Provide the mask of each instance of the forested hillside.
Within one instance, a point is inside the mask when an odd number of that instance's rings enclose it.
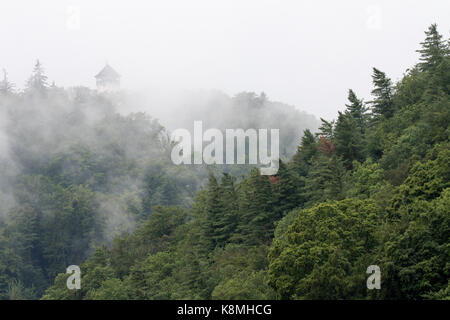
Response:
[[[143,113],[121,115],[117,110],[131,102],[126,92],[102,93],[83,87],[64,89],[50,83],[41,63],[37,61],[25,88],[20,90],[10,82],[6,71],[0,83],[0,299],[39,299],[53,282],[56,276],[69,266],[82,264],[102,245],[110,246],[115,236],[133,232],[137,226],[141,226],[150,216],[154,219],[160,211],[157,206],[179,206],[182,211],[190,208],[199,187],[207,183],[209,173],[226,171],[237,177],[247,174],[252,165],[194,166],[175,166],[170,157],[173,144],[170,140],[170,133],[155,119]],[[233,98],[227,97],[228,104],[221,106],[224,113],[234,114],[229,108],[263,112],[267,118],[276,119],[287,115],[293,120],[299,117],[299,112],[250,93],[242,93]],[[281,145],[288,145],[307,128],[316,128],[315,121],[288,127],[281,130]],[[251,120],[256,127],[267,127],[264,119]],[[174,219],[175,226],[187,221]],[[156,248],[163,247],[155,242]],[[236,120],[241,116],[235,113]]]
[[[75,97],[70,99],[56,87],[48,86],[43,92],[37,84],[45,80],[36,69],[25,94],[13,94],[6,77],[1,84],[2,107],[7,109],[11,120],[3,125],[9,129],[11,153],[0,166],[3,211],[0,227],[0,297],[6,299],[31,298],[54,299],[450,299],[450,42],[439,34],[436,25],[431,25],[419,50],[420,60],[396,84],[381,70],[373,68],[373,96],[365,101],[350,89],[345,111],[339,113],[334,121],[323,120],[318,133],[306,129],[293,156],[282,163],[276,176],[263,176],[255,166],[242,179],[229,171],[223,173],[203,167],[175,166],[166,160],[171,146],[163,127],[143,115],[119,116],[110,110],[112,102],[89,92],[74,90]],[[67,290],[65,267],[79,262],[82,274],[80,290]],[[366,268],[377,264],[381,270],[381,290],[368,290]],[[50,96],[54,103],[38,113],[33,110]],[[138,228],[124,228],[124,216]],[[114,239],[108,239],[120,225],[123,229]],[[87,114],[94,103],[96,114]]]

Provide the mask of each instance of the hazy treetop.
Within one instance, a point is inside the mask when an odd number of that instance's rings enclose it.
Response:
[[[400,78],[403,72],[417,61],[419,44],[424,38],[423,31],[432,23],[437,23],[440,33],[448,39],[450,27],[450,2],[410,0],[386,1],[291,1],[247,0],[212,1],[206,0],[180,1],[86,1],[30,1],[18,0],[2,2],[0,13],[0,34],[3,49],[0,53],[0,68],[6,68],[11,81],[19,87],[23,87],[37,58],[44,64],[50,83],[54,80],[60,86],[84,85],[94,87],[95,83],[94,75],[108,62],[123,76],[122,86],[128,89],[175,89],[220,89],[231,95],[243,91],[266,92],[272,99],[292,104],[301,109],[329,119],[345,107],[347,89],[352,88],[362,98],[370,95],[370,71],[373,66],[384,71],[394,81]]]

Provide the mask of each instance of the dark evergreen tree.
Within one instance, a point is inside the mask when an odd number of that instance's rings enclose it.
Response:
[[[278,215],[278,219],[281,219],[286,213],[295,208],[301,205],[305,201],[300,197],[299,185],[293,171],[289,169],[287,165],[282,161],[280,159],[279,168],[277,175],[270,178],[272,185],[274,200],[274,208]]]
[[[334,129],[335,121],[328,121],[322,118],[320,118],[321,122],[321,126],[319,128],[319,133],[316,134],[316,135],[324,137],[325,139],[332,140],[334,137]]]
[[[212,172],[209,177],[209,181],[204,193],[204,200],[198,199],[204,203],[196,205],[197,210],[203,211],[200,221],[200,226],[202,235],[200,242],[210,250],[212,250],[217,247],[224,247],[229,241],[237,226],[238,202],[238,195],[234,183],[235,178],[224,172],[220,184]]]
[[[372,76],[374,88],[371,93],[376,98],[370,102],[372,107],[372,111],[375,120],[379,119],[380,117],[389,118],[393,116],[394,112],[394,106],[392,98],[393,91],[391,79],[387,77],[385,73],[373,67],[373,74]]]
[[[296,177],[297,182],[296,183],[298,187],[304,186],[303,179],[307,174],[312,163],[314,157],[317,153],[317,143],[315,138],[313,134],[309,130],[305,130],[302,138],[301,143],[297,148],[297,151],[292,158],[291,162],[287,165],[292,169],[293,173]]]
[[[348,99],[350,103],[346,105],[347,110],[356,121],[360,129],[362,134],[364,134],[366,126],[366,117],[367,117],[366,113],[367,109],[364,105],[363,101],[357,98],[357,97],[353,90],[349,89],[348,95]]]
[[[213,249],[218,245],[222,245],[226,241],[226,237],[222,232],[224,227],[223,222],[223,209],[221,199],[222,191],[218,182],[215,176],[211,172],[209,179],[207,189],[207,195],[205,211],[206,215],[205,228],[204,232],[210,242],[210,248]]]
[[[220,199],[219,203],[222,211],[220,216],[215,217],[216,221],[213,222],[214,231],[214,235],[216,246],[220,246],[222,247],[226,245],[231,237],[237,226],[238,202],[238,196],[235,185],[235,178],[230,175],[224,172],[220,184]]]
[[[237,232],[234,236],[234,241],[247,245],[266,244],[271,240],[274,228],[274,224],[277,219],[277,214],[273,207],[273,197],[271,184],[268,177],[260,174],[259,169],[255,168],[249,173],[249,177],[241,185],[241,190],[239,210],[239,223]]]
[[[363,144],[363,140],[360,128],[355,118],[348,112],[343,113],[339,112],[338,119],[336,123],[335,133],[335,137],[334,141],[336,146],[336,151],[337,155],[341,156],[347,168],[351,170],[353,161],[361,161],[363,157],[364,148]]]
[[[305,179],[305,185],[302,189],[301,197],[305,200],[305,206],[308,207],[316,203],[329,200],[339,200],[343,199],[345,195],[344,193],[346,170],[342,161],[335,153],[329,154],[324,154],[320,153],[315,159],[314,165],[312,166],[308,175]]]
[[[424,71],[433,70],[442,62],[445,57],[449,55],[449,45],[443,39],[442,35],[438,32],[436,24],[432,24],[425,33],[426,36],[425,41],[421,43],[422,48],[416,51],[420,54],[420,61],[421,61],[418,65],[420,70]]]

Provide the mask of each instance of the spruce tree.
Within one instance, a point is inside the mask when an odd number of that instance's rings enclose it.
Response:
[[[297,204],[303,204],[306,199],[301,195],[305,195],[305,180],[309,173],[318,152],[318,145],[315,137],[308,128],[306,129],[303,136],[301,140],[301,144],[297,148],[297,152],[293,157],[289,165],[290,180],[294,180],[293,184],[294,183],[297,190],[297,195],[298,197]]]
[[[301,144],[297,148],[297,152],[293,155],[292,161],[290,165],[294,172],[300,175],[306,175],[309,167],[314,156],[317,152],[317,144],[316,139],[309,129],[306,129],[303,136],[301,140]]]
[[[394,112],[394,106],[392,98],[393,92],[392,84],[391,79],[387,77],[385,73],[373,67],[373,73],[372,78],[373,80],[374,88],[371,93],[376,98],[369,103],[372,105],[372,111],[375,121],[382,117],[389,118],[393,116]]]
[[[26,86],[27,90],[31,92],[42,93],[44,93],[48,87],[47,79],[48,79],[44,72],[42,65],[39,60],[37,60],[33,70],[32,74],[28,80]]]
[[[342,113],[340,111],[336,124],[335,133],[335,137],[334,141],[336,146],[336,151],[337,155],[341,156],[347,168],[350,169],[352,168],[352,164],[354,160],[361,161],[363,158],[363,144],[362,135],[356,121],[349,112]]]
[[[222,218],[223,214],[223,209],[221,199],[221,189],[219,184],[215,176],[211,172],[209,178],[206,207],[206,236],[210,239],[211,249],[214,249],[217,245],[221,245],[226,239],[221,231],[225,227],[224,222]]]
[[[229,241],[237,226],[238,202],[238,196],[234,182],[235,178],[224,172],[220,183],[212,172],[209,177],[209,181],[207,187],[203,192],[203,197],[196,199],[195,208],[196,211],[202,211],[199,217],[201,230],[201,237],[200,241],[205,250],[212,250],[218,247],[224,247]]]
[[[271,185],[268,177],[260,174],[260,170],[254,167],[249,174],[248,178],[241,183],[241,192],[239,210],[239,222],[238,231],[234,238],[235,241],[247,245],[265,244],[269,243],[272,237],[274,229],[274,224],[277,219],[277,214],[273,207],[273,198]]]
[[[220,203],[222,210],[221,216],[217,217],[217,220],[214,224],[215,229],[216,245],[225,246],[228,242],[231,237],[237,226],[238,202],[238,195],[236,189],[235,182],[235,178],[227,173],[223,173],[220,185]]]
[[[420,70],[423,71],[433,70],[443,61],[444,57],[449,55],[449,48],[448,44],[443,41],[442,36],[438,31],[436,24],[432,24],[425,33],[426,37],[424,41],[421,44],[422,48],[416,52],[420,53],[420,61],[421,61],[418,65]]]
[[[302,204],[304,200],[300,197],[299,186],[300,186],[292,170],[289,170],[288,166],[284,162],[280,160],[278,173],[272,180],[272,186],[274,197],[274,207],[278,215],[278,218],[281,219],[286,213]]]
[[[8,78],[7,73],[5,69],[3,69],[3,79],[4,80],[0,81],[0,95],[7,95],[13,93],[15,85],[10,82]]]
[[[322,122],[320,127],[319,128],[319,133],[315,135],[321,136],[328,140],[333,140],[334,136],[334,127],[335,121],[327,121],[322,118],[320,118],[321,122]]]
[[[364,134],[365,130],[365,124],[366,116],[365,111],[366,113],[367,109],[364,105],[363,101],[359,99],[358,98],[352,89],[349,89],[348,95],[348,99],[350,103],[346,105],[347,110],[356,121],[360,129],[362,134]]]
[[[308,207],[317,203],[330,200],[338,200],[344,198],[344,185],[346,174],[347,174],[343,162],[339,156],[335,153],[329,154],[319,153],[315,160],[314,165],[312,166],[308,175],[305,179],[305,185],[301,195],[304,200],[305,198],[305,203],[304,207]]]

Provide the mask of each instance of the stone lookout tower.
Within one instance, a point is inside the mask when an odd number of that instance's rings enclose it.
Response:
[[[121,77],[112,67],[107,64],[106,64],[104,68],[95,76],[97,89],[100,92],[112,92],[116,91],[120,89],[120,77]]]

